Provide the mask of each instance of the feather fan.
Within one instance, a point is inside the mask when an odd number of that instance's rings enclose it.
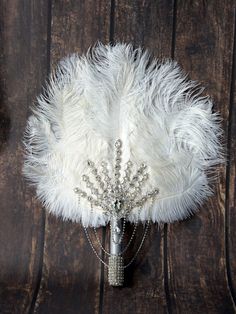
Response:
[[[186,217],[195,212],[205,199],[212,194],[211,181],[215,175],[215,165],[224,162],[222,143],[222,132],[219,114],[212,112],[212,100],[207,96],[202,96],[203,89],[194,81],[189,80],[176,62],[169,59],[159,60],[151,57],[148,51],[144,51],[140,48],[135,49],[130,45],[118,43],[114,46],[99,44],[82,56],[74,54],[62,60],[51,75],[45,92],[37,98],[37,102],[28,121],[24,139],[26,154],[23,173],[36,187],[38,197],[50,212],[66,219],[82,223],[86,226],[98,227],[107,223],[109,218],[96,205],[91,213],[89,202],[84,199],[79,202],[77,196],[74,192],[75,187],[83,186],[82,176],[87,173],[87,159],[91,160],[97,164],[103,161],[113,160],[113,144],[116,139],[122,140],[122,163],[132,162],[134,169],[138,169],[139,164],[145,162],[148,166],[149,179],[143,189],[142,194],[157,187],[160,193],[153,202],[145,204],[139,213],[137,209],[132,210],[126,219],[132,221],[172,222]]]

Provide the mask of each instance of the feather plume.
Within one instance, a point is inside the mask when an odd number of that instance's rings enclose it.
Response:
[[[217,164],[224,162],[222,139],[221,119],[218,113],[212,113],[212,102],[209,96],[202,96],[203,90],[196,82],[189,80],[176,62],[169,59],[163,60],[151,58],[149,52],[139,48],[135,49],[130,45],[117,43],[115,46],[99,44],[81,56],[74,54],[62,60],[51,75],[44,93],[38,97],[37,102],[28,121],[24,138],[26,153],[23,173],[36,187],[38,197],[52,214],[74,221],[82,221],[84,225],[98,226],[107,224],[107,217],[96,207],[92,214],[89,205],[85,200],[79,203],[73,187],[82,185],[81,176],[88,171],[86,161],[90,159],[97,163],[103,160],[113,160],[113,144],[116,139],[121,139],[123,144],[123,162],[131,160],[136,168],[143,161],[149,166],[150,179],[145,186],[146,192],[158,186],[160,193],[154,202],[145,204],[139,215],[137,210],[133,210],[127,219],[144,221],[149,219],[154,222],[172,222],[186,217],[195,212],[205,199],[212,194],[211,182]]]

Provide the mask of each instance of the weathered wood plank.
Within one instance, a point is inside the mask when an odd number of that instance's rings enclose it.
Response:
[[[234,42],[232,72],[231,95],[229,111],[228,138],[228,165],[226,174],[227,178],[226,209],[226,221],[227,231],[226,238],[227,252],[226,250],[228,261],[228,273],[229,285],[231,289],[232,297],[236,304],[236,247],[235,243],[236,235],[236,210],[236,184],[235,180],[236,176],[236,140],[235,136],[236,132],[236,21],[235,19]]]
[[[227,282],[225,248],[225,168],[223,167],[220,177],[215,186],[215,195],[202,207],[201,211],[190,220],[170,226],[168,236],[168,253],[169,277],[172,308],[175,313],[235,313]],[[227,125],[231,75],[234,19],[234,1],[178,1],[177,13],[175,58],[189,74],[191,78],[200,81],[202,85],[207,87],[207,93],[213,96],[215,109],[220,111],[224,119],[223,125],[226,130]]]
[[[66,223],[47,215],[42,279],[37,299],[35,299],[40,277],[43,242],[44,212],[36,201],[32,190],[26,186],[21,174],[22,160],[23,156],[21,142],[29,107],[41,89],[41,85],[47,73],[47,59],[48,6],[51,2],[40,0],[36,1],[2,0],[0,4],[0,40],[2,44],[0,50],[0,120],[1,124],[0,141],[0,217],[1,221],[0,236],[0,313],[27,313],[31,308],[37,313],[149,313],[234,313],[235,311],[229,289],[235,297],[236,264],[235,237],[235,131],[235,76],[231,87],[233,39],[235,18],[233,1],[178,1],[175,57],[192,78],[201,81],[207,88],[207,93],[213,96],[216,106],[223,114],[225,130],[229,127],[229,147],[228,188],[226,203],[227,213],[225,217],[225,167],[216,186],[216,194],[193,219],[168,227],[168,244],[164,238],[164,231],[158,231],[157,226],[153,226],[141,254],[126,275],[128,279],[124,288],[119,289],[109,287],[104,273],[105,285],[102,278],[100,291],[100,266],[90,249],[80,226],[72,223]],[[173,17],[173,1],[118,1],[112,0],[112,10],[108,1],[53,1],[52,12],[52,26],[51,61],[52,67],[62,57],[71,52],[83,52],[99,38],[106,42],[110,39],[129,42],[149,48],[158,57],[171,57]],[[114,19],[109,36],[110,9]],[[168,250],[168,270],[166,263],[166,243]],[[225,245],[225,231],[228,231],[226,239],[227,251]],[[231,88],[231,106],[229,110],[230,94]],[[228,279],[225,267],[228,266]],[[228,126],[227,120],[231,113]],[[164,281],[168,276],[169,282]]]
[[[107,282],[107,274],[105,273],[105,278],[103,304],[103,313],[167,313],[167,304],[165,292],[164,273],[164,230],[158,230],[158,225],[152,225],[150,232],[142,250],[134,264],[127,269],[126,276],[127,280],[123,289],[110,287]],[[140,45],[150,49],[153,54],[158,57],[171,57],[171,52],[173,17],[173,1],[126,1],[120,0],[115,3],[113,32],[115,41],[131,42],[136,46]],[[142,233],[142,228],[140,228],[138,233],[139,235],[135,242],[139,243]],[[129,253],[135,252],[135,248],[130,248]],[[109,235],[106,236],[108,242]]]
[[[36,313],[50,314],[63,313],[98,313],[99,311],[100,264],[94,255],[84,235],[83,229],[80,225],[62,221],[51,216],[47,215],[46,221],[45,242],[43,271],[41,285],[35,308]],[[81,53],[86,51],[88,47],[94,44],[97,40],[101,40],[105,42],[109,41],[109,21],[110,7],[109,2],[100,0],[95,2],[91,1],[61,1],[52,1],[51,58],[51,64],[54,65],[60,59],[68,54],[75,52]]]
[[[30,188],[26,187],[26,183],[22,176],[22,170],[23,152],[21,143],[29,107],[32,103],[36,94],[40,92],[43,79],[47,72],[47,4],[44,0],[34,1],[23,1],[12,0],[0,2],[0,40],[1,44],[0,53],[0,153],[0,218],[1,222],[0,235],[0,313],[25,313],[29,310],[37,283],[38,273],[42,250],[42,239],[44,224],[44,214],[35,199],[34,194]]]

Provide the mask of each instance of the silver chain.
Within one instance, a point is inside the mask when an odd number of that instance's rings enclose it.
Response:
[[[136,252],[128,264],[124,265],[124,269],[130,266],[136,258],[140,251],[147,236],[150,224],[150,221],[147,221],[143,236],[139,246]],[[88,232],[87,228],[83,224],[84,231],[89,244],[91,248],[95,255],[98,259],[104,266],[108,268],[109,266],[99,255],[94,247]],[[119,255],[120,256],[125,253],[128,248],[130,245],[135,235],[137,229],[138,223],[136,222],[130,239],[126,246],[125,247]],[[93,228],[96,239],[101,249],[106,255],[111,256],[111,254],[106,250],[105,249],[102,244],[97,233],[96,228]],[[125,228],[123,226],[122,231],[122,237],[123,237],[125,232]],[[91,214],[93,211],[93,206],[91,206]],[[78,200],[80,204],[80,199],[78,196]],[[141,209],[140,207],[139,214],[140,214]]]
[[[136,252],[133,257],[128,264],[127,264],[123,267],[126,268],[131,265],[136,258],[140,251],[146,238],[149,228],[150,224],[150,221],[148,221],[146,225],[144,233],[140,244]]]
[[[93,227],[94,232],[97,242],[99,245],[99,246],[104,253],[109,256],[111,256],[111,255],[103,246],[100,240],[95,227]]]
[[[129,240],[129,241],[125,247],[119,254],[119,255],[123,255],[127,250],[131,244],[134,237],[137,229],[138,223],[136,222],[131,236]],[[100,248],[106,255],[111,256],[111,255],[103,246],[100,240],[95,227],[93,227],[95,236]]]
[[[115,245],[120,245],[124,237],[126,224],[126,219],[134,208],[139,208],[138,216],[140,217],[140,212],[145,203],[151,200],[153,204],[154,199],[159,193],[158,187],[142,195],[142,190],[149,177],[147,170],[147,166],[144,162],[139,166],[133,176],[131,177],[132,172],[131,168],[133,164],[130,160],[126,162],[123,176],[121,176],[122,163],[122,142],[119,138],[115,143],[115,159],[113,175],[114,175],[114,182],[109,175],[108,166],[106,162],[101,162],[102,172],[98,169],[93,161],[87,160],[87,163],[91,173],[95,177],[96,185],[90,178],[90,174],[88,175],[83,174],[82,179],[86,185],[87,190],[82,190],[78,187],[74,187],[74,191],[78,196],[78,200],[80,203],[80,197],[86,200],[91,206],[91,215],[93,215],[93,205],[101,207],[105,214],[110,215],[110,219],[123,219],[123,225],[119,224],[119,226],[114,222],[110,223],[110,228],[114,228],[114,230],[111,229],[111,239]],[[141,249],[146,238],[149,229],[150,221],[147,221],[140,244],[137,249],[134,255],[129,262],[129,263],[123,266],[123,256],[133,240],[136,233],[138,223],[136,222],[130,239],[124,249],[118,255],[114,254],[117,260],[122,260],[122,267],[126,268],[135,260]],[[94,246],[90,237],[87,227],[83,226],[87,238],[92,250],[101,263],[107,267],[109,266],[99,255]],[[112,256],[103,246],[95,228],[93,228],[96,240],[99,246],[101,251],[105,253],[104,260],[108,254],[110,261]],[[113,238],[115,232],[120,235],[117,240]]]
[[[131,244],[136,232],[138,224],[138,222],[136,222],[132,233],[131,237],[128,242],[124,249],[119,253],[119,256],[123,255],[127,250]],[[93,227],[94,232],[95,236],[95,237],[100,248],[106,255],[111,256],[111,255],[103,246],[100,240],[95,227]],[[122,235],[120,240],[119,243],[116,243],[116,240],[115,242],[113,237],[113,243],[120,244],[122,239],[123,239],[125,231],[126,218],[124,218],[124,221],[122,229]],[[93,207],[91,204],[91,213],[93,213]],[[138,212],[138,215],[140,215],[141,209],[141,207]],[[112,232],[111,233],[112,235]]]
[[[108,267],[108,264],[102,260],[102,259],[98,254],[92,243],[90,236],[89,236],[87,228],[84,226],[83,226],[85,233],[85,234],[90,245],[94,253],[101,263],[107,267]]]
[[[125,253],[129,247],[135,235],[137,229],[138,223],[136,222],[131,236],[129,241],[125,247],[120,254],[121,255]]]
[[[138,248],[136,252],[128,264],[127,264],[123,267],[126,268],[130,266],[136,258],[140,251],[146,238],[149,229],[150,223],[150,221],[148,221],[146,225],[144,233],[142,239]],[[85,233],[85,234],[90,245],[92,249],[92,250],[101,263],[107,267],[108,267],[108,264],[102,260],[102,259],[98,254],[92,243],[90,236],[89,236],[87,228],[84,226],[83,226]],[[112,255],[106,251],[101,244],[101,247],[110,257]],[[101,243],[100,240],[98,241]],[[131,242],[130,240],[129,242]]]

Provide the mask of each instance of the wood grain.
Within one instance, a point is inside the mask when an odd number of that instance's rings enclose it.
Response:
[[[134,313],[227,314],[236,313],[236,248],[235,244],[236,232],[235,196],[236,152],[235,134],[236,130],[235,55],[235,0],[190,1],[172,0],[109,0],[87,1],[65,0],[0,0],[0,201],[0,313],[7,314],[35,313],[50,314],[94,313],[105,314]],[[88,244],[80,225],[62,221],[46,214],[34,197],[35,191],[27,186],[22,176],[23,149],[21,141],[30,106],[35,100],[48,73],[62,57],[73,52],[83,53],[98,40],[105,42],[123,41],[146,47],[157,57],[174,57],[193,80],[199,80],[206,89],[206,93],[212,96],[217,110],[222,113],[228,151],[228,165],[219,169],[220,176],[215,186],[215,194],[193,218],[161,229],[153,225],[143,248],[136,261],[126,272],[125,288],[112,288],[107,283],[107,274],[96,259]],[[98,230],[108,244],[109,234]],[[141,226],[135,241],[136,245],[142,235]],[[135,250],[134,245],[129,252],[129,258]]]
[[[231,297],[227,278],[225,248],[225,193],[226,189],[225,172],[225,167],[220,171],[221,175],[215,185],[215,195],[204,205],[199,213],[189,220],[169,226],[168,238],[168,257],[171,303],[171,307],[175,313],[236,313]],[[213,96],[215,109],[220,111],[224,120],[223,127],[227,128],[228,111],[230,99],[230,89],[233,45],[234,19],[234,1],[229,1],[179,1],[177,6],[176,27],[175,58],[189,74],[192,79],[200,81],[207,89],[207,93]]]
[[[41,89],[41,84],[47,72],[47,5],[45,1],[25,1],[22,7],[22,1],[12,0],[10,1],[1,1],[0,16],[0,40],[1,44],[0,57],[0,120],[1,124],[0,131],[0,218],[1,221],[0,236],[0,313],[27,313],[31,305],[31,301],[36,288],[41,255],[40,248],[42,244],[42,230],[44,223],[44,214],[40,206],[36,201],[32,190],[26,187],[26,183],[22,177],[22,171],[23,151],[21,142],[29,107],[32,103],[36,95]]]
[[[232,297],[236,304],[236,247],[235,243],[236,235],[236,214],[235,210],[236,206],[236,184],[235,180],[236,174],[236,140],[235,136],[236,132],[236,21],[235,19],[234,40],[234,44],[232,65],[230,105],[229,108],[228,131],[228,165],[226,175],[227,188],[226,199],[226,233],[226,252],[228,260],[227,268],[228,274],[229,285],[231,289]]]
[[[99,309],[100,295],[100,265],[93,253],[84,235],[83,229],[80,224],[74,224],[70,222],[66,222],[47,215],[46,222],[43,268],[41,284],[35,307],[35,313],[51,314],[72,313],[98,313]],[[95,44],[97,40],[108,41],[109,37],[110,7],[108,2],[102,1],[92,2],[94,1],[53,1],[51,11],[52,20],[51,35],[51,65],[53,66],[63,57],[74,52],[84,53],[89,46]]]
[[[105,282],[103,296],[103,313],[132,313],[167,313],[167,302],[164,278],[164,229],[158,230],[158,225],[152,225],[146,241],[142,250],[137,258],[136,262],[130,266],[125,274],[126,280],[125,287],[121,289],[114,288],[109,286],[105,275]],[[171,57],[172,42],[173,12],[174,4],[170,1],[126,1],[120,0],[115,3],[114,11],[113,40],[118,41],[131,42],[136,46],[140,45],[148,49],[158,57]],[[142,235],[142,227],[138,232],[138,237],[135,239],[136,245],[129,249],[129,258],[134,254],[136,249]],[[109,239],[109,235],[107,235],[107,240]]]

